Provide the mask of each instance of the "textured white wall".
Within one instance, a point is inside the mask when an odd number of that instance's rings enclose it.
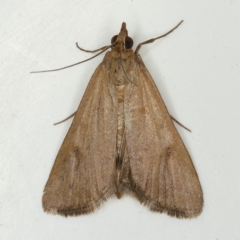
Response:
[[[34,0],[1,0],[0,27],[1,31],[0,46],[0,213],[0,239],[17,240],[92,239],[179,239],[195,240],[210,239],[239,239],[240,205],[240,173],[239,147],[240,125],[240,79],[240,31],[240,2],[235,0],[195,0],[154,0],[150,1],[136,0],[104,0],[100,1],[74,0]],[[52,124],[66,117],[75,111],[93,72],[102,59],[103,55],[79,66],[62,71],[43,74],[30,74],[29,71],[57,68],[85,59],[93,55],[81,52],[74,47],[77,40],[82,48],[95,49],[110,43],[111,37],[119,32],[121,24],[125,20],[130,35],[134,40],[135,44],[164,33],[173,27],[183,18],[185,22],[173,33],[166,38],[143,47],[140,51],[142,58],[153,77],[171,114],[193,131],[189,133],[177,126],[182,137],[192,157],[202,185],[205,196],[205,207],[201,216],[193,220],[179,220],[163,214],[153,213],[130,197],[123,197],[120,201],[114,198],[107,201],[101,209],[90,215],[72,218],[48,215],[43,212],[41,206],[42,191],[49,174],[57,152],[70,125],[71,120],[55,127]]]

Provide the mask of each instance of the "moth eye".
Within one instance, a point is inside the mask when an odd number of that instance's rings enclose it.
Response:
[[[111,44],[115,43],[117,39],[118,35],[114,35],[116,36],[113,36],[111,40]]]
[[[133,45],[133,41],[132,38],[127,36],[125,39],[125,48],[127,49],[131,49]]]

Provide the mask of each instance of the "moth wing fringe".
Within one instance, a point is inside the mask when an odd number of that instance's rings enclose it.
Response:
[[[86,215],[91,213],[100,208],[101,205],[110,198],[114,197],[112,196],[114,195],[107,192],[96,201],[92,201],[88,203],[90,204],[84,206],[73,208],[64,208],[60,209],[50,208],[46,208],[43,203],[42,205],[43,209],[46,213],[54,215],[60,215],[65,217],[72,216]]]
[[[135,196],[140,202],[143,205],[147,207],[152,211],[154,212],[165,213],[170,216],[175,217],[180,219],[187,218],[189,219],[198,217],[202,212],[202,208],[201,207],[200,211],[186,211],[175,208],[171,208],[166,206],[161,205],[160,203],[156,204],[157,203],[153,203],[152,199],[149,198],[145,195],[143,190],[136,185],[132,179],[129,181],[131,182],[131,186],[130,188],[133,192]]]

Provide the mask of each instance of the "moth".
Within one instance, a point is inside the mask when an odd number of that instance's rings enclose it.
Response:
[[[197,216],[202,212],[203,204],[203,192],[194,166],[187,150],[174,125],[171,117],[152,78],[138,53],[142,45],[153,42],[157,39],[164,37],[177,28],[183,22],[181,21],[177,26],[167,33],[157,38],[153,38],[138,45],[134,52],[132,48],[134,42],[128,35],[126,25],[123,21],[119,34],[112,38],[111,45],[92,51],[85,50],[76,45],[79,49],[89,52],[102,51],[94,57],[111,48],[93,74],[79,106],[76,112],[71,126],[58,153],[50,175],[45,187],[42,201],[44,212],[66,216],[75,216],[92,212],[106,200],[115,194],[119,199],[126,192],[131,192],[143,204],[151,210],[180,218],[192,218]],[[80,62],[60,69],[62,69],[79,64]]]

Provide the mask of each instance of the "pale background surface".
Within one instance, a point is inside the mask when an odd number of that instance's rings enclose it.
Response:
[[[240,0],[196,0],[158,0],[152,1],[134,0],[130,1],[114,0],[91,1],[41,0],[1,0],[0,19],[1,36],[0,45],[0,169],[0,240],[6,240],[105,239],[188,239],[211,240],[240,239],[240,176],[239,172],[240,166],[239,148],[240,138],[240,13]],[[48,215],[42,211],[41,202],[42,192],[57,153],[72,120],[55,127],[51,124],[67,117],[76,110],[92,73],[103,58],[103,55],[82,65],[59,72],[30,75],[29,71],[58,68],[87,58],[93,55],[81,52],[74,47],[77,40],[82,48],[93,49],[109,44],[111,37],[119,32],[121,24],[125,20],[130,35],[135,41],[134,47],[140,42],[167,32],[184,18],[184,22],[179,29],[164,39],[143,47],[140,51],[142,58],[153,77],[171,114],[192,130],[192,134],[177,126],[182,137],[192,157],[204,191],[205,205],[202,215],[195,220],[179,220],[163,214],[153,213],[130,197],[124,197],[119,201],[115,198],[108,200],[101,208],[91,215],[70,218]]]

